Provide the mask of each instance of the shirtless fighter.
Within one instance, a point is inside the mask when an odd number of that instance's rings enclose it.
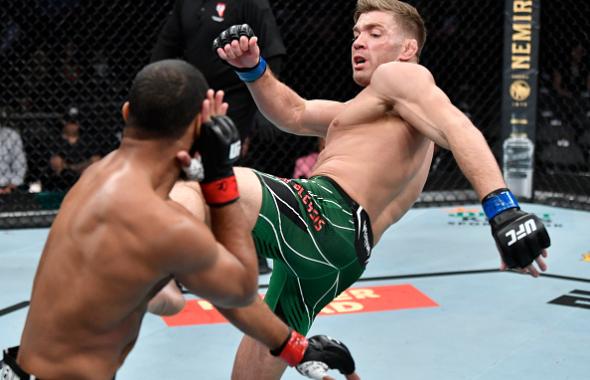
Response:
[[[111,379],[135,344],[148,301],[174,276],[192,292],[208,299],[224,313],[224,309],[250,305],[257,297],[257,261],[250,231],[240,223],[245,218],[232,167],[239,155],[239,134],[232,122],[224,115],[228,105],[221,102],[223,93],[213,94],[200,72],[185,61],[167,60],[148,65],[137,74],[122,110],[126,126],[120,148],[88,168],[67,195],[49,233],[35,277],[30,307],[20,345],[4,351],[0,378],[13,380],[38,379]],[[310,375],[316,365],[335,367],[352,376],[354,364],[346,346],[325,336],[306,338],[292,330],[270,312],[265,315],[244,313],[240,320],[229,319],[245,333],[252,336],[289,364],[303,366],[302,371]],[[201,153],[206,174],[202,184],[203,194],[210,207],[211,229],[168,196],[181,171],[190,161],[188,152],[198,137],[197,146]]]
[[[414,7],[398,0],[358,0],[353,31],[352,54],[353,80],[365,88],[353,99],[345,103],[323,100],[305,100],[275,78],[260,55],[257,39],[247,25],[234,26],[223,32],[214,42],[214,47],[221,58],[234,67],[238,76],[246,82],[260,110],[278,127],[293,134],[326,137],[326,143],[309,180],[282,179],[244,168],[235,168],[247,220],[251,227],[257,251],[274,260],[273,272],[265,300],[272,310],[296,330],[306,334],[315,316],[342,291],[354,283],[362,274],[372,249],[386,229],[401,218],[418,198],[427,178],[435,144],[451,151],[461,169],[480,197],[502,259],[501,268],[516,268],[535,277],[548,268],[544,260],[550,239],[540,219],[521,210],[517,201],[505,184],[498,166],[482,134],[436,85],[430,72],[418,63],[426,34],[422,18]],[[286,366],[271,356],[263,346],[249,337],[243,337],[234,364],[233,379],[271,380],[280,378]],[[524,224],[531,226],[529,234],[514,240],[515,232]],[[258,301],[239,312],[251,308],[265,309]]]

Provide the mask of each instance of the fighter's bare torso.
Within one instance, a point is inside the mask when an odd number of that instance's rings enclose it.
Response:
[[[332,121],[327,134],[326,148],[320,153],[313,175],[326,175],[336,180],[348,194],[367,210],[372,222],[376,243],[385,229],[400,218],[411,207],[424,186],[432,158],[433,143],[395,115],[392,107],[384,104],[374,94],[371,87],[367,87],[345,106],[343,111]]]
[[[403,216],[417,199],[425,184],[432,158],[434,146],[432,142],[396,115],[392,105],[388,105],[368,86],[353,99],[345,104],[341,104],[327,131],[325,148],[320,154],[312,175],[326,175],[333,179],[356,201],[365,208],[371,219],[375,244],[384,231]],[[261,194],[260,185],[250,169],[235,168],[240,188],[249,190],[240,192],[244,203],[249,209],[246,214],[249,223],[253,228],[261,202]]]
[[[143,191],[147,186],[124,159],[115,159],[110,155],[87,170],[65,199],[48,238],[35,280],[30,310],[21,342],[19,364],[26,370],[42,378],[107,379],[119,367],[135,343],[148,300],[170,279],[155,266],[156,253],[150,247],[150,243],[138,238],[142,236],[158,236],[159,216],[167,220],[165,202],[152,192]],[[161,205],[148,208],[144,204]],[[142,190],[128,192],[129,188]]]

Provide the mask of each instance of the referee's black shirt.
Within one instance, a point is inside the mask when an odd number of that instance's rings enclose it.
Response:
[[[151,62],[171,58],[181,58],[194,65],[202,72],[212,88],[229,91],[238,89],[234,87],[245,87],[228,65],[224,64],[212,49],[212,43],[219,33],[233,25],[247,23],[252,27],[258,38],[258,43],[261,48],[262,54],[268,60],[286,53],[274,16],[267,0],[228,0],[224,1],[196,0],[176,0],[173,10],[160,34],[151,56]]]

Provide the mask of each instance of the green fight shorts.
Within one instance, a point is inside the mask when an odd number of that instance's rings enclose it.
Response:
[[[304,335],[308,332],[316,315],[344,290],[353,284],[362,274],[369,259],[373,243],[372,232],[368,214],[340,188],[335,181],[325,176],[318,176],[307,179],[284,179],[259,172],[255,172],[261,181],[263,192],[261,209],[253,233],[253,238],[258,254],[273,260],[273,269],[265,301],[274,312],[293,328]]]

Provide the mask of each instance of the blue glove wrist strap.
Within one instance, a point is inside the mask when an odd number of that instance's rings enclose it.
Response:
[[[508,209],[515,208],[519,208],[519,204],[513,194],[507,189],[500,189],[493,192],[484,198],[482,202],[483,208],[488,220],[492,219],[497,215]]]
[[[242,70],[235,70],[235,72],[242,81],[247,82],[253,82],[260,78],[265,72],[267,68],[267,63],[261,55],[259,61],[257,65],[250,69]]]

